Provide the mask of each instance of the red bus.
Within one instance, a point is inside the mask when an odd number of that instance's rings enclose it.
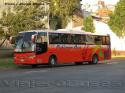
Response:
[[[41,64],[47,64],[51,66],[56,66],[54,65],[66,63],[75,62],[75,64],[79,65],[86,61],[91,64],[96,64],[99,62],[97,61],[110,60],[111,58],[111,53],[110,36],[108,35],[100,35],[89,33],[88,33],[81,31],[66,31],[59,30],[55,31],[47,30],[33,30],[35,31],[30,31],[20,32],[15,38],[14,60],[14,63],[17,64],[31,65],[34,66]],[[10,40],[13,41],[14,41],[14,39]]]

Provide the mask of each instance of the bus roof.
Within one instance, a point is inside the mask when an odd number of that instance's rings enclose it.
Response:
[[[39,33],[40,32],[48,32],[59,33],[63,33],[76,34],[80,34],[93,35],[99,35],[106,36],[110,34],[102,34],[104,33],[100,34],[88,32],[83,31],[85,30],[73,30],[63,29],[53,30],[43,29],[41,30],[33,30],[18,32],[20,33],[33,32]]]

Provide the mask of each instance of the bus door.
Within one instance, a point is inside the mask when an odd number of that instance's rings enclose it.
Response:
[[[46,52],[47,52],[47,34],[44,32],[42,32],[37,35],[36,44],[36,54],[40,54]]]
[[[41,32],[39,33],[38,34],[36,40],[36,53],[37,61],[39,64],[41,63],[45,63],[49,60],[46,59],[48,59],[46,54],[47,54],[48,47],[47,38],[47,33],[45,32]]]

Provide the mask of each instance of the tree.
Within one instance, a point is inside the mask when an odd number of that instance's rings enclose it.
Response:
[[[13,8],[13,11],[10,11],[10,9],[7,10],[7,12],[3,12],[3,16],[0,20],[0,23],[4,29],[5,27],[8,28],[10,36],[11,35],[13,35],[21,31],[40,29],[45,28],[46,20],[44,22],[40,20],[43,19],[46,14],[47,16],[47,11],[44,10],[46,9],[42,9],[44,8],[40,6],[42,5],[33,5],[31,1],[31,5],[18,5]]]
[[[83,30],[87,31],[85,32],[90,32],[94,33],[95,31],[95,29],[92,17],[90,15],[88,18],[87,16],[84,20],[84,26]]]
[[[56,27],[54,28],[64,28],[67,24],[70,17],[72,17],[72,13],[74,9],[78,6],[79,6],[79,4],[80,0],[37,0],[37,2],[35,3],[47,2],[49,1],[50,8],[49,8],[50,10],[49,11],[45,11],[45,9],[38,4],[39,5],[18,5],[14,7],[12,11],[8,8],[7,12],[3,12],[3,16],[0,20],[0,24],[3,25],[0,27],[7,28],[8,28],[8,31],[10,35],[14,35],[19,32],[22,31],[30,30],[35,29],[40,29],[45,28],[45,24],[49,21],[48,20],[47,18],[43,23],[41,20],[45,15],[49,15],[50,13],[50,21],[54,19],[55,22],[49,22],[52,24],[56,24]],[[30,3],[32,3],[31,1]]]
[[[4,36],[4,31],[2,27],[0,27],[0,38],[3,34]]]
[[[58,20],[56,21],[60,21],[57,23],[60,23],[61,27],[62,28],[66,27],[67,23],[71,20],[68,19],[72,18],[73,12],[73,10],[80,7],[80,0],[51,0],[50,3],[50,9],[51,15],[51,19],[55,18]]]
[[[125,0],[120,0],[117,4],[115,8],[115,10],[112,14],[108,15],[110,16],[110,21],[108,23],[113,32],[118,36],[121,37],[125,36],[125,19],[124,21],[125,17]]]
[[[0,49],[4,43],[6,40],[6,39],[10,38],[9,37],[4,31],[2,27],[0,27],[0,40],[3,42],[0,42]],[[4,36],[4,37],[3,38],[3,36]]]

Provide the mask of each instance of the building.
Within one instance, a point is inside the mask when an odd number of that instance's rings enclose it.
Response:
[[[97,15],[95,16],[98,16],[101,20],[100,21],[107,23],[108,22],[110,18],[109,19],[109,14],[113,12],[115,7],[114,5],[108,4],[106,5],[104,1],[99,0],[97,5],[98,7],[98,9],[93,13]]]
[[[76,9],[73,13],[73,20],[72,18],[73,24],[73,28],[76,27],[83,26],[83,19],[84,19],[82,10]]]

